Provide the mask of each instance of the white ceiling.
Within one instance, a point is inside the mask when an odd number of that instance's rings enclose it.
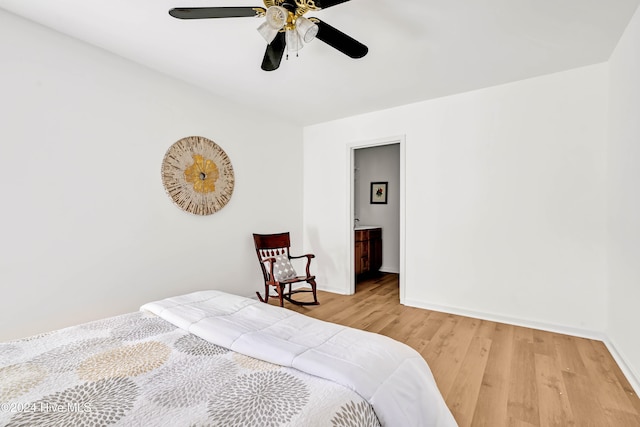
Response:
[[[354,0],[305,15],[315,16],[369,46],[369,54],[361,59],[351,59],[317,39],[306,45],[297,58],[284,59],[278,71],[264,72],[260,67],[266,44],[256,30],[261,18],[239,18],[192,20],[177,20],[167,13],[173,7],[217,6],[263,6],[260,0],[1,0],[1,8],[185,81],[232,101],[285,117],[295,124],[306,125],[509,82],[606,61],[638,5],[639,0]]]

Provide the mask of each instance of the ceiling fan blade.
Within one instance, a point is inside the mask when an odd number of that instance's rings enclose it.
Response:
[[[170,15],[176,18],[183,19],[195,19],[218,18],[247,17],[253,17],[258,16],[258,10],[263,8],[241,7],[194,7],[190,8],[174,8],[169,11]]]
[[[349,1],[350,0],[315,0],[315,4],[318,8],[323,9],[342,3]]]
[[[318,26],[318,31],[316,38],[322,41],[348,56],[352,58],[363,58],[368,52],[368,47],[326,23],[316,18],[314,18]]]
[[[279,32],[276,36],[274,40],[267,46],[261,67],[264,71],[271,71],[276,70],[279,66],[285,50],[286,45],[285,36],[285,32]]]

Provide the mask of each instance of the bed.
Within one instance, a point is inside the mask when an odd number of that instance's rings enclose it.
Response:
[[[428,367],[420,355],[410,348],[387,337],[316,320],[289,310],[218,291],[203,291],[144,304],[140,311],[83,324],[15,341],[0,343],[0,425],[15,426],[139,425],[148,426],[423,426],[447,427],[456,425],[437,388]]]

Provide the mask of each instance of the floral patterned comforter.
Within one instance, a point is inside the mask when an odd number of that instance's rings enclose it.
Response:
[[[338,384],[293,369],[272,364],[233,352],[197,337],[148,312],[141,311],[84,324],[16,341],[0,343],[0,425],[13,426],[141,426],[310,426],[346,426],[371,427],[380,425],[372,407],[356,393]]]

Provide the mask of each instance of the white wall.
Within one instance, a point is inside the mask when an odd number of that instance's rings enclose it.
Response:
[[[640,335],[637,330],[640,325],[640,312],[637,307],[640,300],[640,194],[639,190],[640,176],[640,78],[640,9],[630,23],[610,60],[610,90],[608,162],[608,254],[609,272],[608,279],[609,287],[607,335],[625,361],[635,378],[640,380]]]
[[[348,212],[348,146],[354,142],[379,139],[392,135],[406,135],[406,304],[529,322],[538,322],[589,331],[603,331],[605,327],[605,189],[605,145],[607,90],[607,66],[603,64],[307,127],[304,131],[304,215],[305,243],[325,262],[317,276],[326,278],[326,288],[347,294],[349,281]]]
[[[396,143],[358,149],[354,150],[354,163],[356,171],[354,173],[354,217],[359,219],[359,225],[373,225],[382,227],[383,253],[383,262],[380,270],[385,272],[400,273],[400,238],[399,234],[400,220],[400,145]],[[387,204],[370,204],[371,182],[387,182]]]
[[[0,201],[0,341],[16,338],[114,314],[137,310],[145,301],[204,288],[215,288],[249,296],[263,287],[250,233],[290,230],[295,241],[302,245],[301,184],[294,178],[302,173],[296,161],[280,172],[270,167],[269,162],[279,163],[282,151],[294,158],[302,156],[302,129],[210,96],[197,89],[4,12],[0,10],[0,182],[4,183]],[[161,184],[160,167],[165,152],[174,141],[189,135],[201,135],[216,141],[228,154],[235,170],[236,188],[229,204],[213,216],[200,217],[185,213],[172,204]],[[274,206],[264,186],[265,175],[287,185],[288,207]]]

